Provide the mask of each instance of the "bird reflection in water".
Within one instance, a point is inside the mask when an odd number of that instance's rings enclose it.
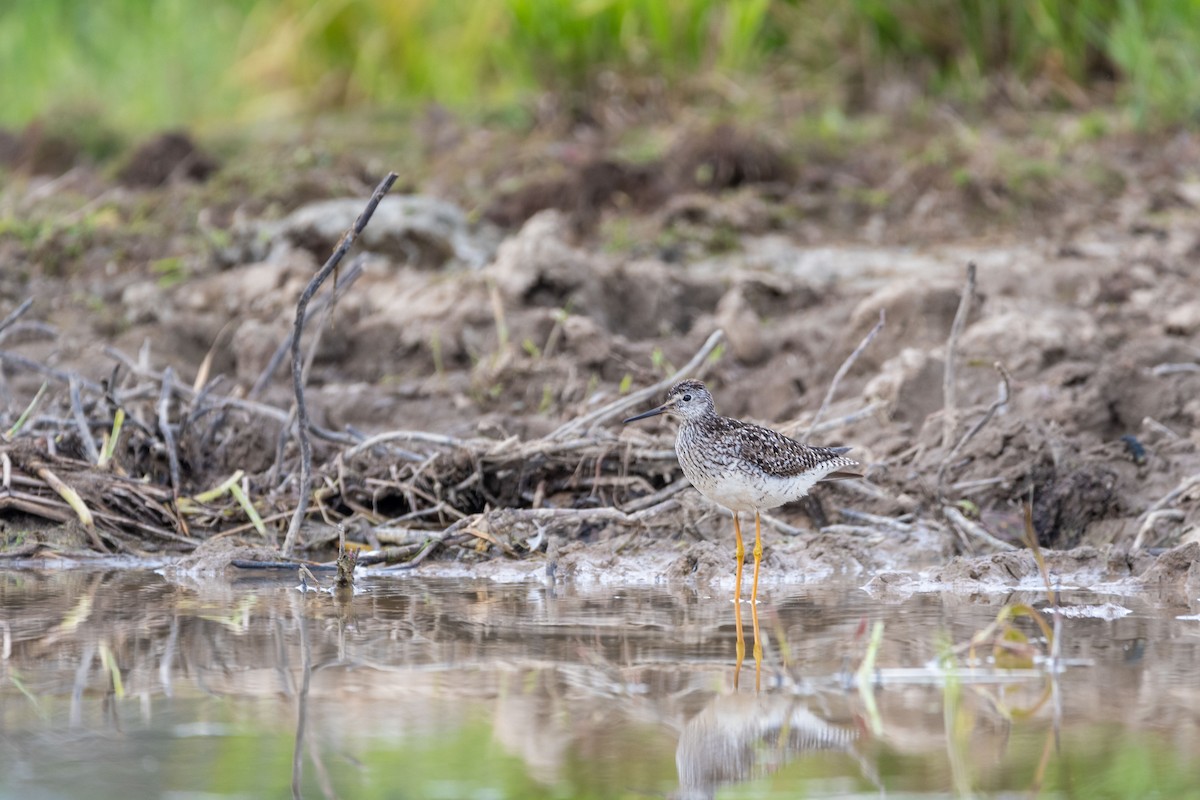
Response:
[[[858,751],[860,728],[835,725],[814,714],[799,696],[763,693],[747,694],[733,693],[718,696],[684,725],[675,751],[680,789],[670,797],[680,800],[697,800],[714,797],[720,787],[764,777],[805,755],[821,751],[843,752],[857,760],[864,777],[882,791],[882,787],[875,769]]]

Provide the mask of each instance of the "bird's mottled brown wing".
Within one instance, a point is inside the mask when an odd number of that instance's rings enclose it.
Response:
[[[810,447],[772,430],[734,420],[735,426],[731,432],[737,444],[738,452],[741,459],[757,464],[766,474],[781,477],[790,477],[825,466],[830,470],[823,480],[861,476],[858,462],[846,457],[844,448]]]

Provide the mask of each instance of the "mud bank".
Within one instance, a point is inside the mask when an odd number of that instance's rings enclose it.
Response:
[[[1102,200],[1090,221],[1069,211],[1070,194],[1035,227],[1016,225],[974,237],[952,236],[938,223],[919,237],[919,197],[886,220],[893,244],[869,215],[815,238],[812,224],[841,218],[813,211],[815,165],[747,147],[751,161],[720,161],[711,141],[658,164],[666,177],[599,167],[571,178],[598,189],[571,207],[555,192],[495,195],[484,220],[449,201],[416,194],[390,196],[337,277],[334,303],[315,305],[306,329],[307,403],[316,427],[317,496],[299,545],[325,553],[339,532],[385,561],[423,560],[425,568],[540,574],[584,580],[715,580],[731,573],[728,519],[679,481],[666,426],[623,430],[610,410],[695,359],[722,412],[799,434],[808,431],[836,372],[883,315],[884,328],[847,370],[811,441],[854,446],[867,478],[818,488],[811,502],[779,510],[769,522],[766,580],[814,580],[952,565],[934,579],[950,586],[1019,572],[1003,549],[1020,546],[1026,501],[1041,544],[1082,560],[1125,561],[1129,579],[1152,569],[1147,552],[1193,541],[1200,512],[1196,423],[1200,415],[1200,231],[1195,222],[1200,196],[1180,160],[1132,159],[1131,179]],[[46,216],[84,207],[104,212],[82,243],[61,225],[41,239],[5,241],[4,307],[34,302],[2,331],[5,427],[12,425],[45,379],[50,390],[3,452],[14,477],[0,512],[5,548],[25,556],[88,549],[141,554],[185,554],[218,533],[268,548],[277,545],[295,501],[299,455],[290,420],[293,393],[285,353],[298,295],[363,203],[339,188],[362,178],[350,169],[326,186],[342,199],[297,204],[287,215],[213,199],[185,179],[207,178],[218,165],[206,159],[204,173],[177,173],[158,188],[120,188],[85,172],[58,184],[52,203],[45,179],[18,180],[4,194]],[[121,226],[148,203],[200,221],[205,240],[130,238]],[[72,528],[77,513],[39,470],[62,478],[97,515],[93,527]],[[47,267],[57,248],[80,247],[66,276]],[[205,495],[232,478],[246,499]],[[113,445],[107,443],[118,409],[128,421]],[[36,520],[68,523],[51,537],[38,532]],[[930,184],[926,206],[946,203],[943,190]],[[978,266],[974,292],[965,292],[967,263]],[[1188,140],[1172,143],[1176,153],[1199,149]]]

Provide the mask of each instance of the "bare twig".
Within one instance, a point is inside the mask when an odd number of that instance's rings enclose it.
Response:
[[[860,521],[906,533],[913,529],[912,515],[902,515],[908,519],[890,517],[868,513],[848,508],[838,508],[839,514],[847,518]]]
[[[74,374],[53,368],[29,358],[7,351],[0,351],[0,362],[9,363],[36,373],[44,375],[62,384],[69,384]],[[75,375],[81,388],[95,394],[103,395],[103,387],[94,382]]]
[[[1163,376],[1180,373],[1189,373],[1200,372],[1200,363],[1192,363],[1185,362],[1181,363],[1164,363],[1157,365],[1151,369],[1151,374],[1155,376]]]
[[[209,377],[215,357],[221,344],[238,321],[236,318],[229,320],[219,329],[203,359],[197,371],[192,384],[192,392],[200,392],[209,384]]]
[[[879,320],[844,361],[835,374],[819,407],[810,424],[808,431],[800,438],[800,442],[807,442],[813,433],[832,400],[840,383],[858,358],[884,327],[886,319],[885,310],[881,308],[879,314]]]
[[[884,532],[878,527],[867,525],[857,525],[842,523],[836,523],[823,526],[819,529],[821,533],[830,534],[845,534],[878,538],[881,542],[885,537]]]
[[[180,483],[181,479],[179,457],[174,436],[169,424],[169,410],[173,379],[173,370],[168,367],[164,370],[161,389],[157,407],[157,417],[159,430],[167,453],[170,479],[173,494],[175,498],[179,497],[181,487]]]
[[[637,512],[657,504],[672,497],[679,492],[691,485],[686,478],[681,477],[656,492],[638,498],[625,504],[623,510],[628,513]]]
[[[0,334],[4,331],[19,319],[33,304],[33,297],[29,297],[0,321]]]
[[[705,361],[723,340],[725,334],[719,329],[711,334],[697,353],[680,369],[667,378],[653,385],[632,393],[581,417],[576,418],[561,426],[549,435],[546,439],[559,439],[567,435],[612,419],[656,396],[684,377],[698,374]]]
[[[222,396],[214,400],[221,405],[241,410],[285,424],[289,417],[289,412],[271,405],[230,397]],[[163,374],[138,362],[114,347],[104,346],[104,353],[125,366],[136,375],[159,382],[163,381]],[[191,401],[198,394],[189,387],[176,382],[171,390],[183,399]],[[103,388],[97,384],[81,380],[81,386],[90,391],[103,395]],[[122,403],[144,393],[140,389],[133,392],[122,393],[116,399]],[[34,362],[33,369],[57,377],[44,369]],[[9,355],[0,351],[0,360],[8,360]],[[62,379],[65,384],[69,376],[64,373]]]
[[[89,427],[87,419],[82,406],[78,380],[76,376],[72,375],[69,382],[69,396],[74,422],[79,433],[86,456],[90,463],[98,464],[100,455]]]
[[[1162,512],[1179,498],[1200,486],[1200,473],[1196,473],[1183,479],[1169,492],[1146,509],[1138,518],[1139,526],[1131,551],[1135,552],[1141,548],[1147,535],[1158,519],[1166,518],[1170,519],[1174,518],[1171,514]]]
[[[985,413],[970,430],[966,432],[951,451],[943,460],[938,470],[936,482],[938,496],[941,497],[945,472],[949,464],[953,462],[963,448],[992,418],[997,411],[1009,402],[1010,396],[1010,376],[1003,364],[997,361],[993,366],[1000,375],[1002,380],[998,387],[998,396],[988,408]]]
[[[1155,527],[1159,520],[1181,521],[1186,518],[1186,514],[1178,509],[1159,509],[1147,514],[1139,527],[1134,541],[1130,549],[1131,553],[1136,553],[1144,546],[1146,537]]]
[[[885,404],[881,401],[875,401],[855,411],[836,418],[824,421],[817,424],[811,424],[805,436],[806,440],[809,436],[820,434],[846,426],[850,425],[868,417],[883,408]]]
[[[306,325],[311,316],[335,304],[362,274],[367,258],[367,254],[360,254],[352,261],[344,272],[340,273],[337,283],[331,295],[319,299],[306,311],[304,323]],[[253,399],[260,395],[270,382],[289,351],[295,331],[294,327],[279,345],[266,366],[246,396]]]
[[[763,523],[776,530],[786,535],[793,536],[812,533],[811,529],[800,528],[789,524],[778,518],[767,513],[762,513],[760,516]]]
[[[1153,504],[1144,512],[1144,516],[1165,507],[1174,502],[1181,496],[1196,487],[1200,486],[1200,473],[1196,473],[1182,480],[1176,487]]]
[[[942,510],[946,518],[962,533],[980,540],[999,550],[1014,550],[1018,549],[1013,545],[997,538],[980,525],[970,520],[957,508],[947,504]]]
[[[472,444],[466,440],[439,434],[416,431],[390,431],[371,436],[344,453],[343,458],[348,461],[375,447],[395,441],[399,441],[431,444],[445,447],[462,448],[468,447]]]
[[[298,301],[291,345],[293,386],[297,412],[297,436],[300,442],[301,458],[297,505],[290,522],[282,549],[284,555],[290,555],[294,548],[301,524],[306,516],[311,486],[312,458],[312,445],[309,435],[309,417],[304,398],[304,380],[300,345],[308,304],[315,293],[338,266],[358,236],[365,228],[379,203],[391,188],[399,176],[393,171],[379,185],[351,229],[347,231],[329,259],[308,284]]]
[[[1152,417],[1148,416],[1141,421],[1143,426],[1168,438],[1174,440],[1182,439],[1181,435],[1169,427]]]
[[[969,315],[976,291],[976,265],[972,262],[967,265],[967,278],[952,325],[946,348],[943,383],[943,414],[942,449],[949,448],[954,439],[957,425],[956,372],[956,357],[957,343]]]
[[[987,488],[1005,483],[1007,479],[1003,477],[993,477],[982,479],[963,481],[950,485],[950,490],[961,495],[973,492],[982,489]]]

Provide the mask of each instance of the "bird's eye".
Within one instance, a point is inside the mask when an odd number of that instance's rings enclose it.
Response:
[[[684,402],[690,402],[692,399],[692,395],[690,394],[685,394],[682,398]]]

